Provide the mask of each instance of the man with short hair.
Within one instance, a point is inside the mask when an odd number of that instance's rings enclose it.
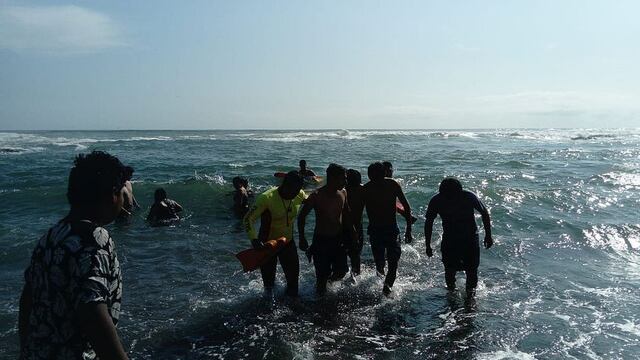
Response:
[[[331,163],[326,171],[327,179],[326,185],[313,192],[305,202],[298,218],[299,240],[301,250],[307,250],[308,245],[305,234],[305,220],[310,211],[314,209],[316,219],[312,244],[309,251],[313,259],[316,275],[316,292],[321,295],[325,293],[328,280],[337,280],[343,278],[347,271],[346,254],[344,247],[344,229],[350,230],[352,241],[356,241],[355,232],[352,225],[347,200],[347,194],[344,189],[345,181],[345,168],[339,165]]]
[[[393,178],[393,173],[394,169],[392,163],[389,161],[383,161],[382,163],[384,167],[385,173],[385,177],[392,178]]]
[[[183,207],[175,201],[167,197],[167,194],[164,188],[157,188],[154,193],[154,203],[150,209],[146,220],[153,226],[166,226],[174,224],[180,220],[179,212],[183,211]]]
[[[445,280],[449,290],[455,290],[455,276],[457,271],[466,271],[466,290],[471,296],[477,285],[478,279],[477,271],[479,264],[479,237],[474,215],[474,209],[481,214],[485,233],[484,244],[487,249],[494,245],[491,233],[491,221],[489,211],[473,192],[463,190],[461,183],[455,178],[450,177],[444,179],[439,186],[439,192],[429,202],[426,214],[425,229],[426,253],[428,257],[432,257],[431,239],[434,220],[439,214],[442,220],[443,233],[441,245],[442,259],[445,269]]]
[[[306,196],[302,189],[303,181],[297,171],[292,171],[286,174],[282,183],[279,187],[268,190],[258,196],[255,203],[244,217],[244,226],[254,248],[260,248],[264,242],[282,237],[290,241],[276,255],[260,268],[264,286],[267,291],[271,291],[275,285],[276,267],[278,259],[285,275],[287,286],[285,293],[290,296],[298,296],[299,261],[297,251],[293,237],[293,226],[298,211]],[[261,221],[260,232],[255,231],[254,223],[259,217]]]
[[[404,215],[406,222],[405,241],[411,242],[411,208],[399,184],[394,180],[385,176],[385,168],[381,162],[371,163],[368,169],[369,182],[364,185],[364,198],[369,224],[367,232],[369,236],[377,271],[381,276],[385,274],[385,263],[388,263],[388,270],[384,281],[383,292],[386,296],[390,295],[397,273],[398,264],[401,254],[401,248],[398,238],[399,230],[396,219],[396,200],[401,203],[405,211]]]
[[[30,264],[25,272],[25,283],[20,300],[19,329],[21,359],[128,359],[115,328],[120,314],[122,280],[119,262],[114,247],[114,241],[103,227],[115,220],[122,208],[124,187],[126,179],[125,166],[115,157],[99,151],[77,155],[69,176],[67,196],[70,206],[69,214],[50,229],[38,242],[32,254]]]

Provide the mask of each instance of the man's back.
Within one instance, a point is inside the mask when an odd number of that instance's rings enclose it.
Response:
[[[434,218],[439,214],[442,220],[443,230],[445,237],[454,236],[463,236],[472,235],[477,233],[477,228],[474,211],[477,210],[481,213],[487,212],[486,208],[474,193],[467,191],[464,191],[452,197],[447,197],[440,193],[434,196],[429,203],[427,213],[427,218]]]
[[[365,203],[364,200],[364,185],[358,185],[356,186],[347,186],[347,198],[349,207],[351,211],[353,224],[358,225],[362,224],[362,217],[364,210]]]
[[[364,195],[365,205],[370,224],[379,225],[396,225],[396,202],[399,191],[399,185],[395,180],[388,178],[384,178],[375,181],[371,181],[364,185]]]
[[[33,307],[30,313],[28,336],[25,343],[24,354],[27,359],[48,359],[52,358],[91,359],[96,356],[77,325],[79,305],[96,302],[105,303],[113,322],[117,323],[120,311],[122,284],[120,269],[113,243],[106,230],[84,221],[71,223],[61,222],[54,226],[39,241],[33,252],[30,264],[25,273],[25,279],[33,297]]]

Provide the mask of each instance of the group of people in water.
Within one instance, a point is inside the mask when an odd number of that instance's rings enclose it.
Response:
[[[70,212],[42,236],[36,245],[24,275],[25,283],[20,297],[19,330],[21,359],[128,359],[116,330],[122,295],[122,275],[113,240],[103,226],[129,215],[138,205],[131,186],[132,168],[124,165],[119,159],[105,152],[94,151],[77,156],[69,175],[67,195]],[[326,293],[328,282],[345,278],[350,264],[353,280],[361,271],[361,254],[364,244],[363,214],[366,209],[368,220],[367,231],[377,273],[383,278],[383,295],[390,295],[396,278],[401,252],[400,230],[396,218],[400,213],[406,222],[404,241],[410,243],[412,239],[412,225],[416,220],[400,184],[394,179],[392,163],[373,162],[367,169],[369,181],[363,185],[359,171],[331,163],[326,170],[326,183],[307,195],[303,189],[306,179],[318,180],[316,174],[307,168],[303,159],[299,170],[284,173],[281,184],[258,195],[251,206],[248,180],[234,177],[234,212],[241,217],[252,247],[259,249],[269,240],[284,237],[289,242],[260,267],[264,288],[272,289],[275,283],[277,263],[281,265],[287,283],[285,294],[297,297],[300,266],[297,248],[303,251],[315,268],[317,293]],[[476,195],[464,189],[456,178],[446,178],[440,183],[439,192],[428,203],[425,225],[426,256],[433,256],[431,242],[433,223],[437,216],[441,216],[443,229],[441,248],[447,289],[454,290],[456,272],[465,270],[467,294],[473,294],[478,282],[479,240],[474,211],[481,213],[485,233],[484,244],[487,249],[493,244],[489,211]],[[153,225],[163,225],[179,219],[180,205],[169,198],[163,189],[156,189],[154,196],[155,200],[147,218]],[[311,244],[306,237],[306,220],[311,211],[315,212],[315,224]],[[294,223],[298,228],[298,246],[294,240]]]
[[[257,197],[254,205],[249,207],[246,178],[235,181],[234,206],[238,215],[244,214],[243,222],[252,246],[259,249],[267,241],[281,237],[292,240],[294,236],[294,223],[298,226],[298,247],[315,266],[317,294],[322,294],[326,292],[328,282],[343,279],[348,272],[350,263],[353,282],[361,271],[361,254],[364,243],[363,214],[366,209],[368,220],[367,232],[377,274],[384,278],[382,291],[384,295],[390,295],[396,278],[401,252],[400,230],[397,221],[397,213],[401,214],[406,222],[404,242],[412,243],[412,226],[416,219],[400,185],[393,177],[393,165],[389,162],[374,162],[366,169],[369,181],[363,185],[360,172],[332,163],[326,170],[326,184],[307,195],[303,189],[305,178],[317,176],[306,168],[306,161],[300,160],[300,170],[286,173],[280,186],[268,190]],[[461,183],[456,178],[446,178],[440,184],[439,193],[431,199],[428,206],[425,225],[426,255],[432,257],[431,238],[434,220],[439,214],[443,224],[443,238],[441,247],[447,287],[451,290],[455,289],[455,273],[464,270],[467,276],[466,289],[471,295],[478,284],[477,271],[479,263],[479,245],[475,211],[481,214],[485,231],[484,245],[488,248],[493,244],[489,211],[476,195],[463,189]],[[260,268],[265,289],[270,290],[274,286],[277,261],[281,265],[287,284],[285,293],[295,297],[298,293],[299,263],[298,252],[294,241],[289,241],[278,253]],[[312,210],[315,214],[315,223],[311,245],[306,238],[306,218]],[[259,232],[254,226],[259,219],[260,223]]]

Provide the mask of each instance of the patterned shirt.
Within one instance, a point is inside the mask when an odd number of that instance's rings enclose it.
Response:
[[[119,263],[115,251],[113,241],[106,230],[88,221],[81,221],[70,223],[62,221],[50,229],[38,242],[33,252],[30,264],[25,273],[26,286],[32,291],[32,307],[29,316],[28,335],[24,345],[22,357],[26,359],[95,359],[96,355],[78,325],[78,307],[83,304],[92,303],[105,303],[114,324],[117,324],[120,312],[122,288],[122,281]]]

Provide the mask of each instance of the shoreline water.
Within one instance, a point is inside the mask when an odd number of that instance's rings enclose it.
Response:
[[[23,271],[36,239],[67,211],[64,191],[73,155],[95,149],[110,151],[135,167],[135,194],[146,210],[154,188],[160,184],[186,208],[189,218],[174,228],[146,228],[139,212],[131,225],[109,225],[122,263],[125,284],[120,331],[126,346],[134,358],[259,358],[340,356],[430,358],[453,356],[460,358],[611,358],[631,358],[640,351],[640,317],[636,310],[640,305],[640,225],[637,210],[640,200],[640,131],[616,130],[532,130],[512,129],[479,131],[238,131],[146,131],[134,132],[122,131],[50,132],[0,133],[0,148],[19,148],[25,151],[0,153],[0,196],[5,205],[0,235],[0,357],[16,358],[15,318]],[[373,160],[392,160],[410,201],[422,217],[428,198],[437,191],[437,184],[446,174],[459,176],[466,187],[479,194],[492,210],[496,246],[481,253],[480,284],[475,304],[465,304],[461,295],[447,296],[439,253],[428,261],[424,255],[423,218],[416,223],[414,245],[404,245],[395,299],[382,300],[367,243],[363,254],[365,273],[357,286],[337,285],[322,302],[313,295],[313,271],[302,261],[301,300],[292,302],[283,300],[280,287],[274,300],[263,298],[258,274],[243,274],[232,255],[249,244],[230,210],[231,177],[247,175],[256,193],[274,185],[273,172],[293,168],[302,156],[319,172],[331,161],[362,170]]]

